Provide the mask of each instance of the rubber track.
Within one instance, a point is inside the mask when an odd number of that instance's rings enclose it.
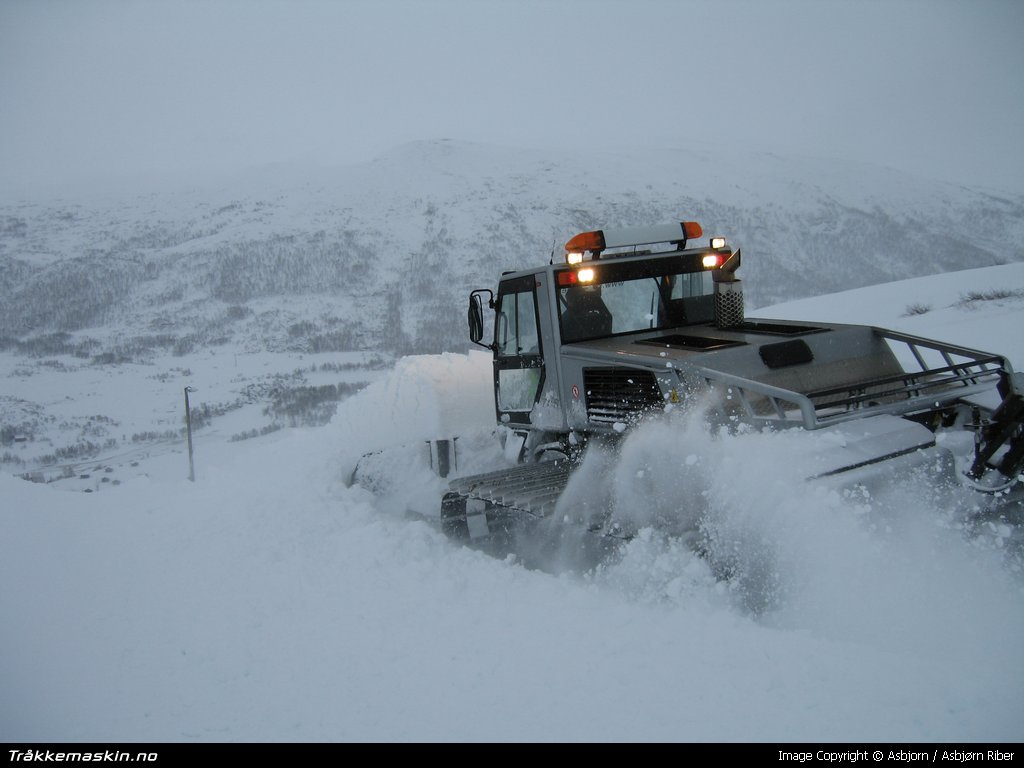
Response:
[[[567,459],[519,466],[483,474],[453,479],[449,485],[450,492],[469,499],[479,499],[497,506],[514,509],[539,517],[545,517],[551,513],[567,483],[573,465]]]

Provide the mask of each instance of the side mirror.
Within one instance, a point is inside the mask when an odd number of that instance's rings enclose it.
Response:
[[[492,345],[483,344],[482,340],[484,332],[483,305],[482,293],[486,293],[490,295],[489,306],[493,307],[493,294],[489,289],[474,290],[470,295],[469,302],[468,315],[469,335],[471,342],[492,350]]]
[[[482,298],[476,293],[470,295],[468,315],[468,320],[470,340],[474,343],[479,344],[483,336]]]

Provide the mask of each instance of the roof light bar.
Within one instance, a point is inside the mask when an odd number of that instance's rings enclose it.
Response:
[[[605,248],[646,245],[655,243],[684,241],[702,236],[702,230],[698,222],[679,222],[670,224],[656,225],[644,227],[633,227],[604,231]]]
[[[597,256],[602,251],[609,248],[628,247],[646,245],[657,243],[674,243],[684,245],[687,240],[698,238],[704,234],[699,222],[688,221],[668,224],[585,232],[577,234],[566,243],[567,262],[571,264],[582,262],[584,252],[589,252]]]

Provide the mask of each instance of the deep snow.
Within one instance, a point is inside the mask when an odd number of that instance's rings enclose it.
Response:
[[[841,493],[800,483],[791,459],[794,435],[711,436],[689,423],[645,426],[597,471],[620,500],[638,510],[675,509],[678,497],[700,498],[722,544],[732,547],[745,578],[726,582],[683,544],[648,531],[629,544],[621,559],[596,570],[532,569],[450,543],[430,525],[405,513],[435,510],[444,484],[427,466],[426,440],[459,434],[459,472],[482,470],[503,459],[494,439],[488,356],[474,353],[406,358],[373,385],[341,404],[332,424],[231,443],[210,435],[196,440],[197,481],[188,483],[183,452],[151,456],[139,476],[89,495],[0,475],[3,531],[0,550],[0,740],[10,741],[1020,741],[1024,734],[1024,577],[1000,527],[967,537],[924,486],[904,482],[877,496]],[[758,316],[864,321],[1000,352],[1024,370],[1024,263],[854,291],[764,310]],[[346,482],[361,453],[409,445],[371,456],[373,490]],[[963,302],[971,290],[990,298]]]

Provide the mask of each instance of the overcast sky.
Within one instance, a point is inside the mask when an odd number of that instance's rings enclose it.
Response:
[[[37,182],[58,185],[92,176],[218,170],[292,159],[339,163],[365,160],[405,141],[445,137],[526,147],[706,147],[761,150],[863,160],[945,180],[1024,192],[1024,3],[1019,0],[701,0],[397,1],[231,0],[0,0],[0,186],[9,192]]]

